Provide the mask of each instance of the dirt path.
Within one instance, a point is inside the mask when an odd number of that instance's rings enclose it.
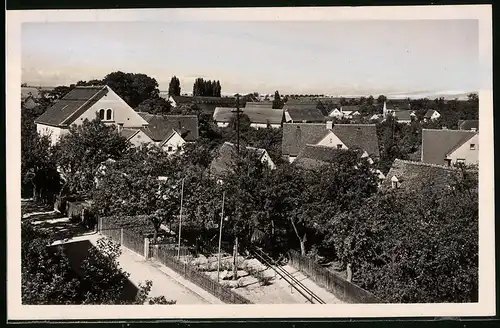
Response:
[[[169,275],[169,269],[157,263],[152,263],[146,260],[141,256],[121,246],[122,253],[118,260],[122,268],[130,274],[129,280],[137,286],[147,280],[151,280],[153,283],[150,296],[164,296],[170,300],[176,300],[178,304],[206,304],[223,303],[203,290],[197,290],[191,286],[187,287],[179,281],[178,277],[173,277]],[[75,241],[84,239],[88,240],[95,245],[98,239],[104,237],[99,234],[93,234],[74,238]]]

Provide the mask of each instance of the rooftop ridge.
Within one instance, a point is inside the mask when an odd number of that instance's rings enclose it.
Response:
[[[414,165],[421,166],[433,167],[440,168],[447,170],[451,170],[454,171],[458,170],[458,168],[452,167],[436,164],[420,162],[412,161],[408,160],[404,160],[396,158],[393,164],[397,162]]]
[[[449,132],[449,131],[465,133],[479,133],[479,131],[466,130],[448,129],[429,129],[423,128],[422,131],[445,131]]]

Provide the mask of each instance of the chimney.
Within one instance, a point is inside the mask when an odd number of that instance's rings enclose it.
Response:
[[[124,123],[118,123],[117,130],[119,134],[121,131],[122,131]]]
[[[333,121],[326,121],[326,128],[327,130],[331,130],[333,127]]]

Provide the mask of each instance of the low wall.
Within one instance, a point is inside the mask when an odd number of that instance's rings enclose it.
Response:
[[[383,303],[376,296],[369,292],[350,282],[336,274],[326,269],[314,262],[314,260],[303,256],[298,252],[293,250],[289,250],[290,260],[290,265],[305,274],[316,283],[329,291],[342,301],[349,303]]]

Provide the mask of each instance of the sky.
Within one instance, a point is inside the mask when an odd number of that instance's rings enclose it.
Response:
[[[480,72],[478,20],[450,20],[272,21],[165,21],[24,23],[22,29],[22,81],[31,85],[43,85],[47,86],[66,85],[82,80],[101,78],[113,71],[144,73],[158,80],[161,90],[168,90],[168,84],[173,74],[180,78],[182,93],[191,92],[194,79],[198,77],[220,80],[223,93],[245,93],[249,92],[272,93],[277,89],[282,94],[372,95],[385,94],[419,94],[432,92],[461,93],[477,90]]]

